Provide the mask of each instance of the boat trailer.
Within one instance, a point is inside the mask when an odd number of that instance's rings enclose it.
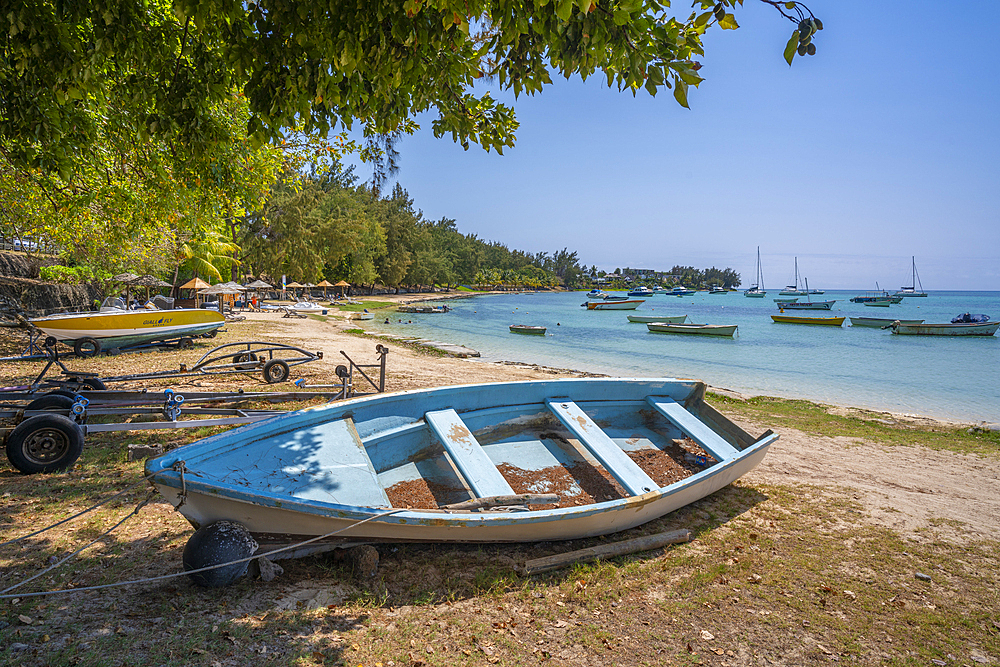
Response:
[[[107,390],[105,382],[128,381],[255,371],[260,369],[270,383],[281,373],[287,378],[287,367],[322,358],[322,352],[313,353],[291,346],[258,342],[243,342],[219,346],[205,355],[191,369],[182,364],[179,370],[103,378],[97,374],[71,371],[60,361],[54,345],[45,347],[49,361],[31,384],[0,388],[0,419],[13,425],[0,427],[0,440],[12,465],[23,473],[53,472],[69,469],[82,452],[85,436],[90,433],[119,431],[227,426],[251,423],[283,414],[285,410],[249,409],[238,405],[253,401],[282,402],[322,398],[329,401],[363,395],[354,391],[353,372],[357,369],[379,393],[384,391],[387,348],[379,344],[375,349],[381,360],[377,364],[357,364],[343,352],[351,367],[339,365],[335,371],[342,383],[333,385],[307,385],[297,382],[300,388],[334,388],[338,391],[246,392],[178,392],[169,388],[161,392]],[[60,368],[65,379],[46,379],[45,375],[54,365]],[[375,383],[362,369],[372,367],[380,368],[379,384]],[[88,423],[90,418],[110,418],[113,423]],[[297,352],[298,357],[278,358],[275,353]]]

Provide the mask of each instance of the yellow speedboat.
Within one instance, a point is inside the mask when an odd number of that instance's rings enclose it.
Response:
[[[136,310],[128,310],[121,298],[108,298],[99,311],[80,313],[65,313],[30,319],[31,323],[44,334],[72,346],[78,356],[93,356],[103,349],[116,348],[152,342],[175,340],[207,334],[212,334],[225,323],[223,315],[217,311],[205,309],[162,309],[150,307]]]

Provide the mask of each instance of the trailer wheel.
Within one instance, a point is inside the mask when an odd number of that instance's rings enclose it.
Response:
[[[252,352],[244,352],[233,355],[233,363],[243,365],[237,366],[237,370],[254,370],[257,366],[258,356]]]
[[[32,401],[26,406],[25,410],[50,410],[56,412],[60,412],[65,411],[69,413],[71,419],[77,423],[86,423],[87,417],[85,411],[78,415],[73,413],[73,407],[76,402],[76,394],[71,393],[66,390],[58,390],[44,395]]]
[[[76,356],[83,358],[88,358],[98,355],[101,351],[101,345],[99,341],[89,337],[85,337],[76,340],[73,344],[73,348]]]
[[[8,434],[6,441],[6,455],[11,464],[22,473],[29,474],[60,471],[70,468],[82,453],[84,438],[81,428],[69,418],[58,414],[35,415],[23,421]]]
[[[91,390],[104,391],[108,389],[104,382],[99,379],[95,378],[85,378],[81,381],[83,386]]]
[[[179,349],[186,350],[192,348],[194,344],[193,339],[189,337],[183,337],[178,341],[178,345]]]
[[[272,359],[265,363],[263,370],[264,379],[269,383],[277,383],[284,382],[289,377],[289,366],[284,360],[278,359]]]
[[[203,339],[204,338],[214,338],[218,335],[216,334],[218,333],[216,329],[214,329],[210,331],[202,334]]]
[[[33,400],[26,406],[25,410],[71,410],[75,402],[75,398],[64,394],[61,389],[58,393],[49,393]]]

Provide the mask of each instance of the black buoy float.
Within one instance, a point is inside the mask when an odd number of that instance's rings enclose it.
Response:
[[[230,585],[245,574],[250,561],[232,562],[250,557],[256,552],[259,546],[245,526],[237,522],[226,520],[220,520],[200,528],[190,537],[183,551],[183,564],[186,572],[207,567],[232,563],[215,569],[189,574],[190,578],[198,585],[210,588],[224,587]]]

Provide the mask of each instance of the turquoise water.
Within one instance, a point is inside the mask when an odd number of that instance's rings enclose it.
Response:
[[[447,314],[406,314],[403,323],[375,323],[376,330],[463,345],[478,350],[486,361],[508,360],[622,376],[698,377],[714,386],[749,393],[810,399],[828,403],[970,421],[1000,422],[1000,337],[938,337],[896,336],[880,329],[776,324],[768,317],[779,312],[773,300],[779,290],[771,290],[764,299],[745,298],[740,291],[719,296],[702,293],[683,298],[655,295],[641,304],[635,314],[688,315],[688,322],[740,325],[735,339],[650,333],[644,325],[627,322],[628,311],[588,311],[579,305],[586,300],[584,292],[489,295],[449,301],[454,311]],[[927,298],[908,298],[886,309],[850,303],[848,298],[865,292],[829,291],[815,300],[837,299],[832,311],[785,311],[791,315],[837,315],[924,320],[928,322],[946,322],[962,312],[986,313],[994,320],[1000,318],[1000,292],[932,292]],[[512,323],[548,326],[546,337],[510,334],[507,327]]]

